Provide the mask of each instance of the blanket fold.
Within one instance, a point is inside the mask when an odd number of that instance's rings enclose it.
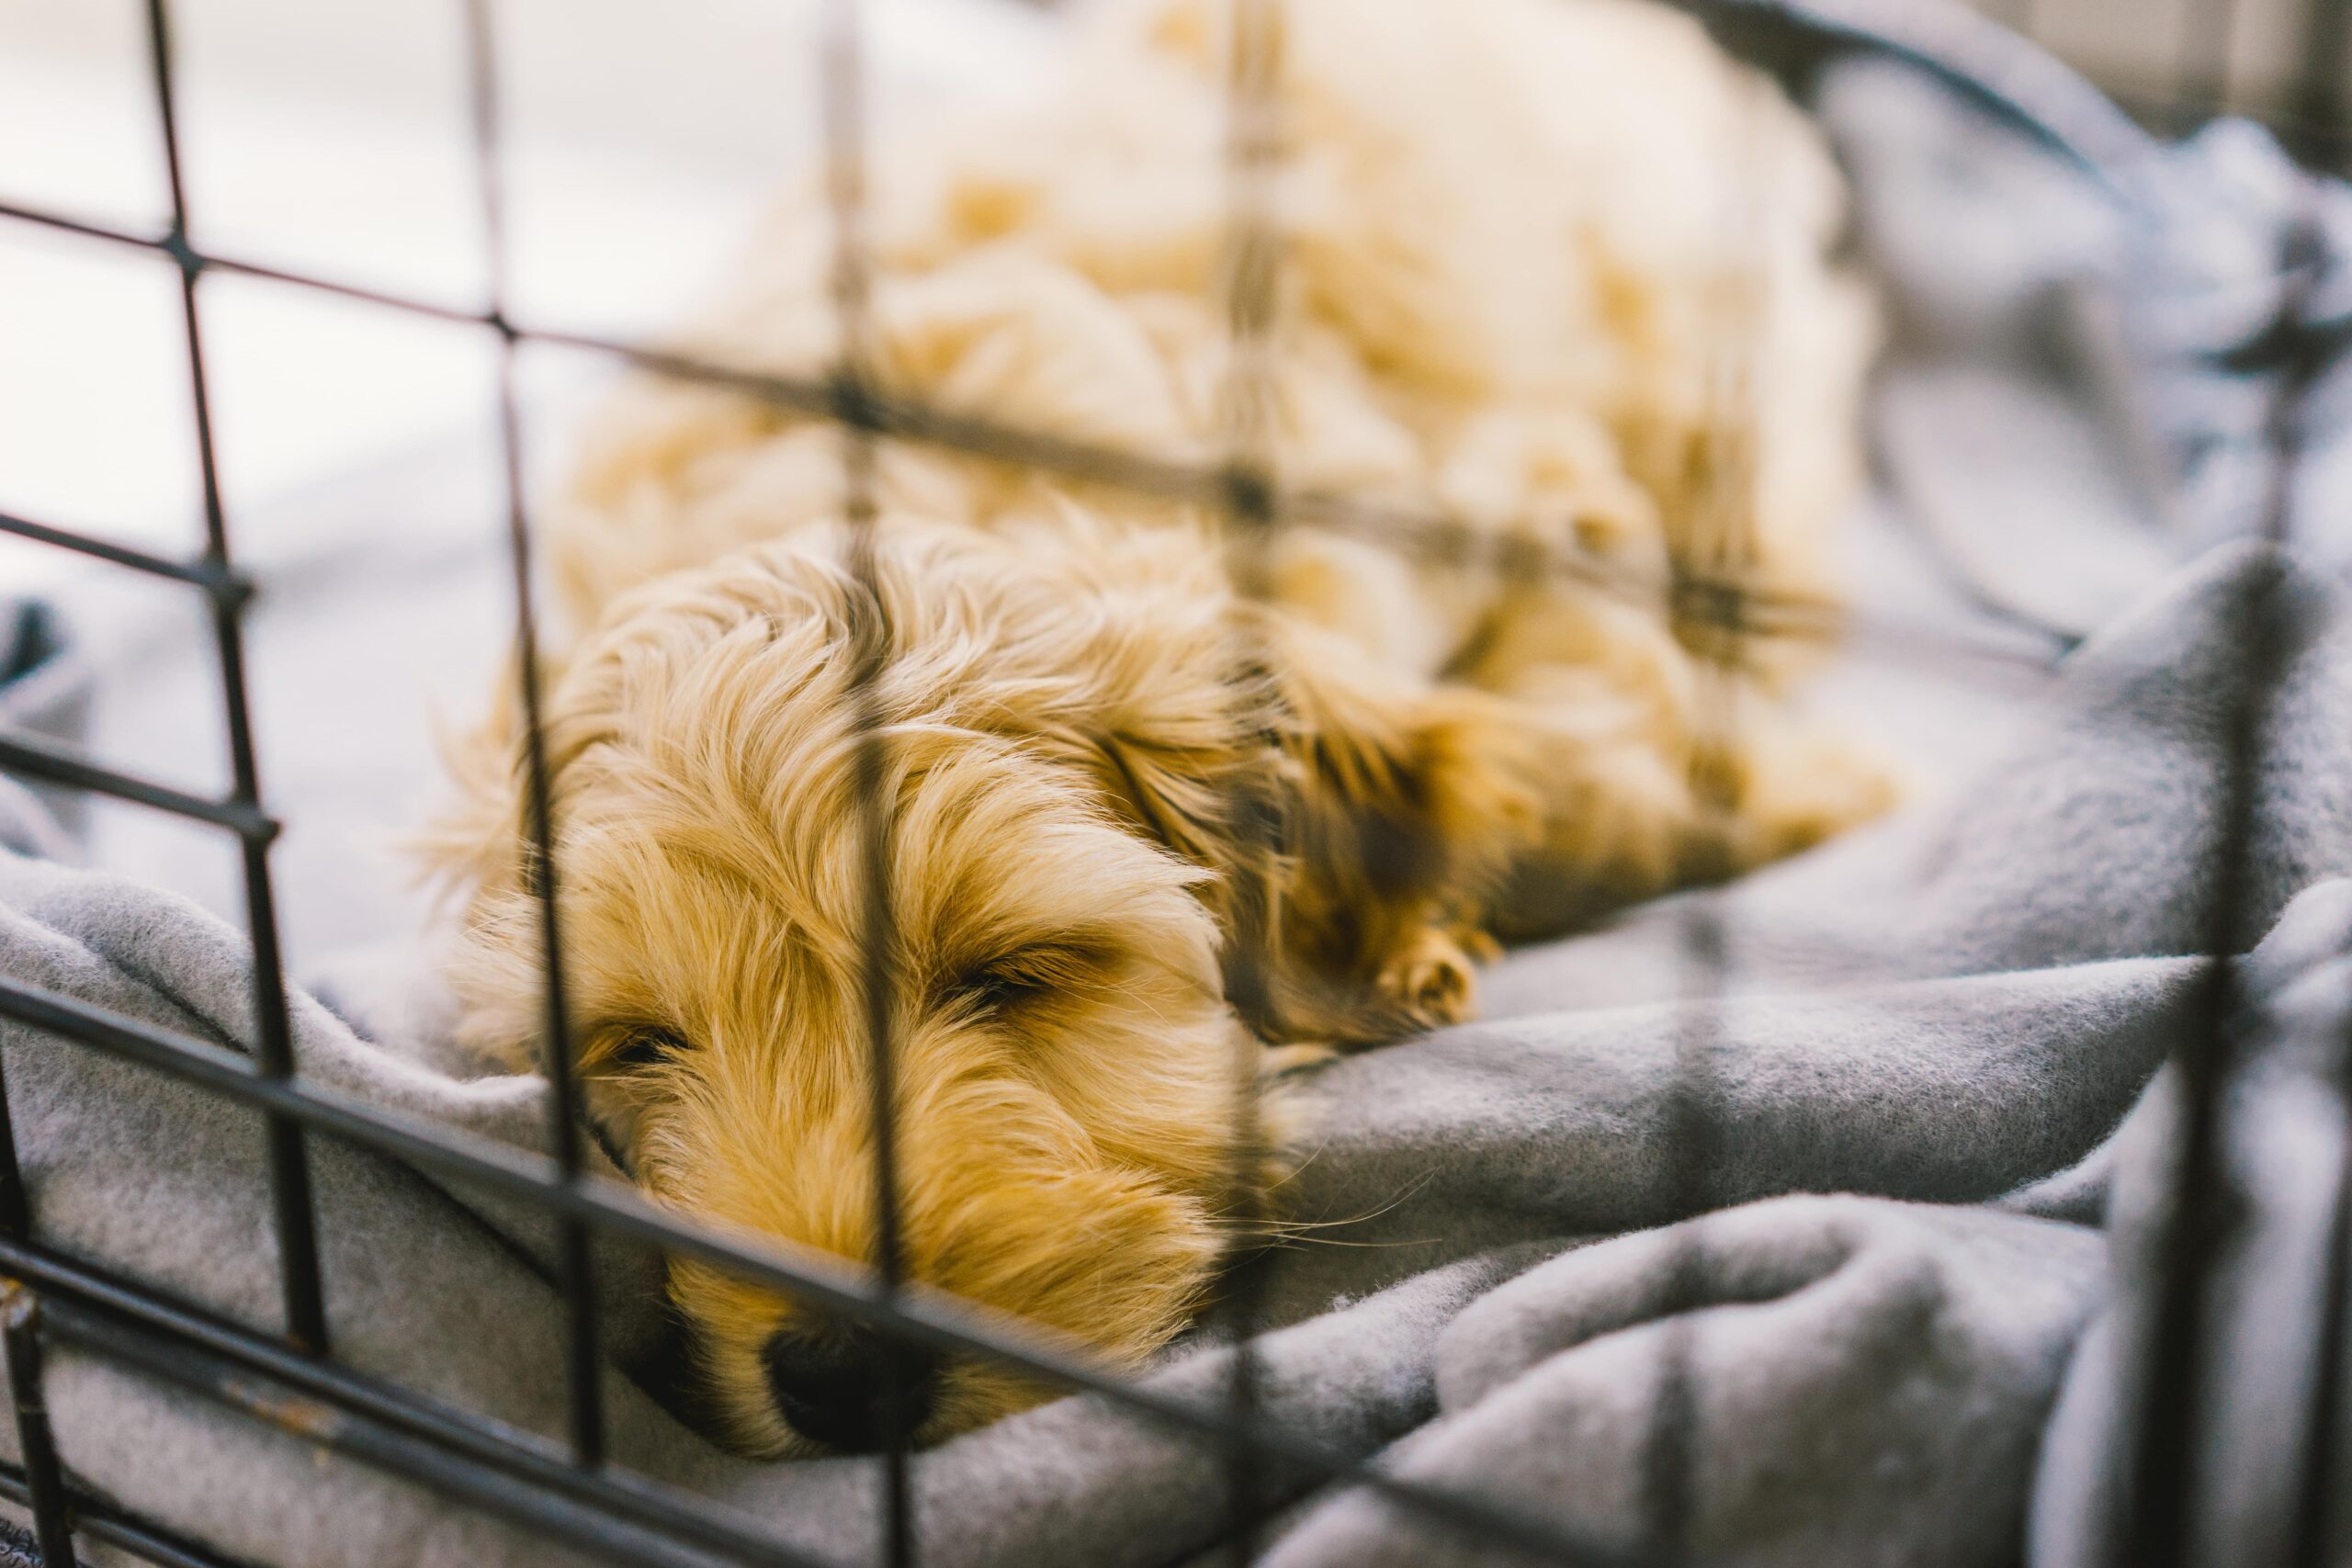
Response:
[[[1545,1508],[1628,1544],[1645,1540],[1666,1460],[1645,1436],[1664,1408],[1669,1366],[1687,1381],[1685,1512],[1676,1516],[1674,1538],[1705,1562],[1748,1564],[1990,1564],[2015,1549],[2044,1414],[2080,1325],[2099,1296],[2105,1249],[2093,1232],[1986,1212],[1853,1198],[1798,1197],[1770,1201],[1577,1250],[1492,1292],[1462,1314],[1439,1339],[1440,1418],[1396,1447],[1393,1469],[1527,1508]],[[1367,1494],[1347,1494],[1302,1522],[1268,1560],[1283,1568],[1510,1561],[1509,1553],[1467,1551],[1459,1539]]]

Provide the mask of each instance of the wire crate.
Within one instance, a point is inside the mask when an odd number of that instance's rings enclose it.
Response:
[[[47,1244],[34,1228],[0,1097],[0,1321],[23,1464],[0,1471],[0,1495],[29,1513],[34,1539],[6,1548],[51,1566],[76,1562],[77,1540],[168,1565],[224,1562],[166,1520],[133,1517],[62,1473],[44,1401],[43,1356],[57,1345],[92,1352],[614,1562],[803,1562],[785,1542],[608,1461],[600,1386],[610,1375],[589,1270],[594,1238],[616,1236],[715,1265],[926,1353],[989,1359],[1065,1390],[1089,1392],[1224,1455],[1235,1561],[1261,1543],[1273,1506],[1259,1482],[1266,1466],[1358,1487],[1519,1560],[1594,1565],[1692,1562],[1676,1524],[1686,1483],[1688,1404],[1669,1374],[1648,1448],[1656,1527],[1635,1544],[1400,1476],[1287,1430],[1262,1416],[1247,1342],[1256,1303],[1239,1289],[1218,1306],[1241,1347],[1219,1408],[1141,1388],[1055,1346],[908,1289],[899,1243],[892,1041],[885,1010],[874,1010],[870,1045],[880,1245],[868,1268],[795,1262],[659,1211],[633,1190],[590,1173],[569,1053],[548,1052],[553,1111],[546,1158],[387,1111],[309,1081],[296,1071],[270,851],[281,829],[256,769],[243,633],[253,583],[240,567],[214,458],[203,327],[206,282],[226,276],[344,297],[480,333],[496,344],[520,706],[526,716],[528,824],[546,950],[545,1035],[571,1040],[548,761],[540,736],[540,630],[514,368],[517,348],[545,344],[730,391],[842,429],[853,536],[871,541],[876,443],[910,443],[1024,466],[1222,513],[1243,592],[1280,529],[1296,524],[1395,544],[1528,579],[1563,573],[1650,608],[1710,658],[1736,664],[1749,638],[1797,636],[1876,640],[1924,660],[2056,658],[1962,646],[1758,590],[1740,579],[1739,506],[1725,508],[1725,538],[1657,581],[1577,558],[1496,549],[1442,513],[1286,485],[1272,460],[1260,408],[1279,254],[1261,191],[1278,157],[1272,66],[1280,0],[1237,0],[1224,172],[1231,205],[1222,311],[1232,336],[1227,457],[1201,468],[1003,423],[888,391],[870,369],[860,17],[855,0],[830,0],[822,74],[839,360],[820,378],[756,373],[517,319],[507,308],[501,77],[491,0],[466,0],[473,173],[491,249],[491,295],[482,309],[462,309],[202,250],[191,240],[168,0],[145,0],[152,88],[170,186],[169,228],[148,233],[9,205],[0,220],[165,257],[176,271],[203,484],[204,549],[184,559],[23,517],[0,514],[0,532],[182,587],[205,604],[222,679],[233,787],[218,796],[166,786],[29,735],[0,733],[0,769],[45,787],[105,795],[209,826],[238,845],[253,954],[254,1037],[243,1053],[0,976],[0,1016],[249,1106],[264,1117],[285,1334],[266,1336]],[[570,1427],[561,1443],[522,1434],[340,1362],[322,1292],[310,1150],[323,1135],[535,1207],[557,1228]],[[1861,48],[1912,57],[2014,119],[2120,168],[2135,157],[2135,134],[2109,101],[2034,46],[2031,0],[2007,14],[2022,37],[1942,5],[1888,0],[1682,0],[1741,54],[1779,63]],[[2206,1323],[2200,1289],[2226,1225],[2212,1193],[2225,1020],[2240,1002],[2231,965],[2215,964],[2199,999],[2203,1026],[2175,1063],[2187,1091],[2168,1251],[2132,1469],[2142,1505],[2121,1560],[2152,1567],[2183,1560]],[[2294,77],[2252,96],[2314,176],[2352,167],[2352,0],[2304,0]],[[2229,83],[2210,63],[2232,20],[2229,0],[2200,0],[2166,91],[2117,80],[2114,96],[2148,126],[2177,134],[2229,106]],[[2300,402],[2343,335],[2292,288],[2258,355],[2279,387],[2267,427],[2280,475],[2295,465]],[[881,1460],[884,1558],[894,1566],[923,1561],[909,1477],[923,1461],[901,1429]],[[2236,723],[2222,813],[2233,867],[2250,830],[2263,694]],[[1683,916],[1692,995],[1719,992],[1732,962],[1707,902]],[[887,931],[887,823],[870,793],[863,822],[868,933]],[[2317,1453],[2341,1423],[2343,1346],[2331,1341],[2308,1433]],[[2207,953],[2229,953],[2245,889],[2225,874],[2206,913]],[[2326,1325],[2339,1335],[2345,1318],[2346,1192],[2340,1177]],[[866,780],[881,777],[867,663],[854,672]],[[1692,1192],[1710,1156],[1705,1125],[1692,1115],[1674,1130]],[[2294,521],[2285,477],[2274,482],[2260,530],[2283,544]],[[884,994],[889,956],[878,940],[866,948],[869,991]],[[1706,1070],[1703,1011],[1680,1060],[1693,1077]],[[2312,276],[2309,252],[2280,258],[2285,275]],[[1254,1159],[1262,1134],[1243,1125],[1235,1145]],[[2244,629],[2257,649],[2280,634],[2259,623]],[[1253,985],[1246,940],[1236,989]],[[2341,1467],[2312,1463],[2314,1489]]]

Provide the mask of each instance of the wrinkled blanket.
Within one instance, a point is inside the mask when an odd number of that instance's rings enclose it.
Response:
[[[1314,1228],[1258,1264],[1272,1328],[1257,1345],[1261,1406],[1271,1420],[1404,1473],[1630,1538],[1657,1484],[1645,1459],[1673,1347],[1689,1460],[1678,1527],[1691,1546],[1749,1563],[2090,1564],[2113,1527],[2114,1470],[2171,1093],[2162,1065],[2200,1011],[2231,706],[2248,691],[2246,620],[2262,608],[2286,629],[2242,884],[2248,1069],[2233,1088],[2224,1148],[2249,1221],[2223,1256],[2211,1389],[2205,1562],[2259,1562],[2283,1527],[2312,1333],[2325,1176],[2342,1158],[2344,1107],[2318,1090],[2351,1021],[2352,616],[2334,571],[2351,530],[2307,530],[2296,557],[2215,539],[2260,489],[2246,449],[2262,389],[2196,376],[2182,346],[2127,332],[2053,365],[2044,319],[2088,295],[2144,326],[2154,316],[2117,271],[2112,217],[2051,163],[1898,71],[1863,63],[1824,85],[1824,117],[1851,129],[1867,242],[1893,277],[1903,333],[1878,410],[1886,482],[1860,558],[1864,601],[1910,622],[2081,647],[2032,689],[1856,665],[1836,700],[1916,739],[1944,776],[1917,809],[1724,892],[1660,903],[1587,937],[1514,955],[1488,976],[1487,1021],[1334,1065],[1312,1083],[1317,1116],[1288,1201]],[[276,1323],[275,1268],[254,1115],[17,1026],[0,1023],[0,1056],[40,1235],[263,1327]],[[568,1560],[526,1532],[68,1348],[49,1371],[61,1452],[83,1484],[254,1562],[536,1564]],[[323,1138],[313,1143],[330,1317],[340,1359],[524,1429],[561,1432],[560,1319],[544,1225],[509,1207]],[[1052,1404],[921,1456],[913,1476],[925,1562],[1169,1565],[1214,1549],[1223,1524],[1224,1461],[1097,1398]],[[0,852],[0,971],[228,1045],[251,1034],[243,940],[199,903],[102,873]],[[819,1555],[853,1562],[874,1552],[877,1466],[861,1460],[758,1465],[719,1454],[662,1408],[659,1280],[643,1257],[608,1248],[601,1270],[616,1371],[606,1386],[616,1458],[704,1493]],[[306,950],[293,1018],[300,1072],[324,1085],[528,1147],[545,1137],[539,1079],[467,1076],[443,1048],[420,964]],[[1292,1568],[1491,1560],[1387,1503],[1269,1467],[1270,1562]],[[2256,329],[2275,210],[2254,191],[2240,230],[2173,236],[2182,269],[2234,281],[2253,301],[2211,333]],[[400,923],[319,852],[289,840],[296,911],[341,902],[344,935],[378,936]],[[2177,156],[2184,190],[2247,192],[2267,155],[2233,130]],[[1151,1379],[1170,1394],[1221,1399],[1227,1350],[1183,1347]],[[2148,514],[2148,461],[2189,473],[2201,507],[2185,521]],[[2011,465],[1976,463],[1935,436],[1990,420],[2018,437]],[[121,699],[145,721],[96,733],[166,743],[171,675]],[[1728,962],[1719,989],[1695,960],[1694,911],[1718,931]],[[12,796],[0,843],[58,849]],[[2158,418],[2119,427],[2109,404],[2165,389]],[[1973,236],[1975,258],[1914,245],[1921,229]],[[494,594],[495,574],[463,552],[465,593]],[[97,820],[80,852],[122,864]],[[213,870],[175,884],[224,905]]]

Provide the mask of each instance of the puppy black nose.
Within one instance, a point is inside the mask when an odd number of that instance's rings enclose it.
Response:
[[[865,1328],[814,1330],[786,1329],[772,1336],[762,1353],[764,1369],[779,1414],[800,1435],[846,1452],[874,1452],[888,1447],[900,1433],[910,1437],[933,1412],[938,1390],[938,1359],[925,1351],[893,1343]]]

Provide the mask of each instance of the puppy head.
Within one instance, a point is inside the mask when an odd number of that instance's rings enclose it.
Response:
[[[1204,580],[1128,585],[1057,578],[1001,542],[893,524],[882,528],[871,595],[843,568],[838,535],[820,529],[624,596],[552,682],[544,706],[565,976],[587,1105],[649,1193],[685,1215],[865,1263],[876,1254],[870,1005],[886,1013],[894,1052],[902,1256],[907,1276],[1134,1360],[1167,1341],[1198,1304],[1220,1245],[1238,1026],[1224,1001],[1217,923],[1200,859],[1170,847],[1170,833],[1207,832],[1232,775],[1265,749],[1233,698],[1236,662],[1225,604]],[[781,1295],[683,1260],[670,1275],[718,1421],[741,1447],[773,1455],[869,1446],[886,1434],[876,1397],[894,1377],[917,1440],[933,1440],[1035,1401],[1043,1392],[999,1368],[906,1359]],[[445,854],[475,887],[455,977],[474,1045],[525,1059],[540,1048],[540,946],[513,738],[489,742],[471,768],[469,814],[446,834]],[[869,784],[888,846],[882,996],[868,996],[863,837]],[[878,782],[863,769],[850,674],[865,637],[882,639],[873,710],[883,743]]]

